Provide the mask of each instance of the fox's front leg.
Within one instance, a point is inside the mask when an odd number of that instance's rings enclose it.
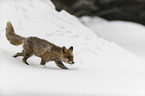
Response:
[[[63,69],[68,69],[62,62],[61,60],[55,60],[56,65],[60,68]]]

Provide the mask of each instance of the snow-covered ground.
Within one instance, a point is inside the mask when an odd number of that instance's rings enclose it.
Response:
[[[94,18],[85,16],[83,17],[81,17],[80,20],[81,22],[91,29],[98,35],[103,38],[109,41],[115,42],[116,43],[120,45],[130,51],[138,55],[143,57],[144,59],[145,57],[145,26],[135,23],[131,22],[119,21],[110,21],[110,22],[101,18],[97,17],[92,17]]]
[[[29,96],[35,95],[46,96],[50,95],[51,96],[94,96],[98,95],[105,96],[121,96],[119,95],[128,96],[145,96],[145,60],[131,52],[130,52],[123,48],[112,42],[109,42],[101,38],[95,33],[90,29],[81,24],[79,20],[71,15],[64,11],[60,12],[55,11],[54,5],[48,0],[1,0],[0,3],[0,61],[0,95],[17,96],[22,96],[24,95]],[[46,68],[39,68],[40,58],[34,56],[29,59],[30,66],[25,65],[21,60],[23,58],[13,58],[12,56],[17,52],[22,51],[22,46],[14,46],[9,43],[5,36],[5,29],[7,21],[11,21],[14,27],[17,34],[27,37],[30,36],[36,36],[47,40],[59,46],[65,46],[67,47],[74,46],[75,65],[71,65],[65,64],[70,70],[64,70],[60,69],[52,62],[47,63]],[[114,26],[107,27],[106,31],[114,30]],[[101,29],[104,28],[104,32],[106,27],[102,24],[99,31],[103,31]],[[102,23],[104,22],[100,19],[98,19]]]

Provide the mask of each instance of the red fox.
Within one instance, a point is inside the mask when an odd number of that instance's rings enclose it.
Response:
[[[9,40],[11,44],[15,45],[19,45],[23,44],[23,51],[15,54],[13,57],[23,56],[23,57],[22,61],[26,64],[29,65],[27,61],[27,59],[33,55],[40,57],[41,59],[40,65],[44,65],[48,62],[50,61],[54,61],[59,68],[64,69],[68,69],[62,62],[62,61],[66,63],[73,64],[74,64],[73,55],[73,46],[71,46],[68,50],[65,46],[61,47],[54,45],[54,44],[47,41],[43,39],[41,39],[37,37],[26,37],[26,38],[16,34],[14,30],[13,26],[10,21],[7,23],[6,32],[6,36],[8,40]]]

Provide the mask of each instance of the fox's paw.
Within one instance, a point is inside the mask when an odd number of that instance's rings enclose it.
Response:
[[[12,57],[16,58],[19,56],[15,55]]]
[[[63,67],[60,69],[69,70],[69,68],[65,67]]]
[[[18,56],[15,55],[12,57],[16,58]]]
[[[22,61],[27,65],[29,65],[27,61],[23,59]]]

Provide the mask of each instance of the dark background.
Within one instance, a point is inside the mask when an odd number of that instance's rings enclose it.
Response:
[[[56,7],[57,11],[65,10],[73,15],[78,16],[76,17],[87,16],[99,16],[104,18],[108,20],[117,20],[130,21],[139,23],[145,25],[145,0],[51,0],[54,4]]]

